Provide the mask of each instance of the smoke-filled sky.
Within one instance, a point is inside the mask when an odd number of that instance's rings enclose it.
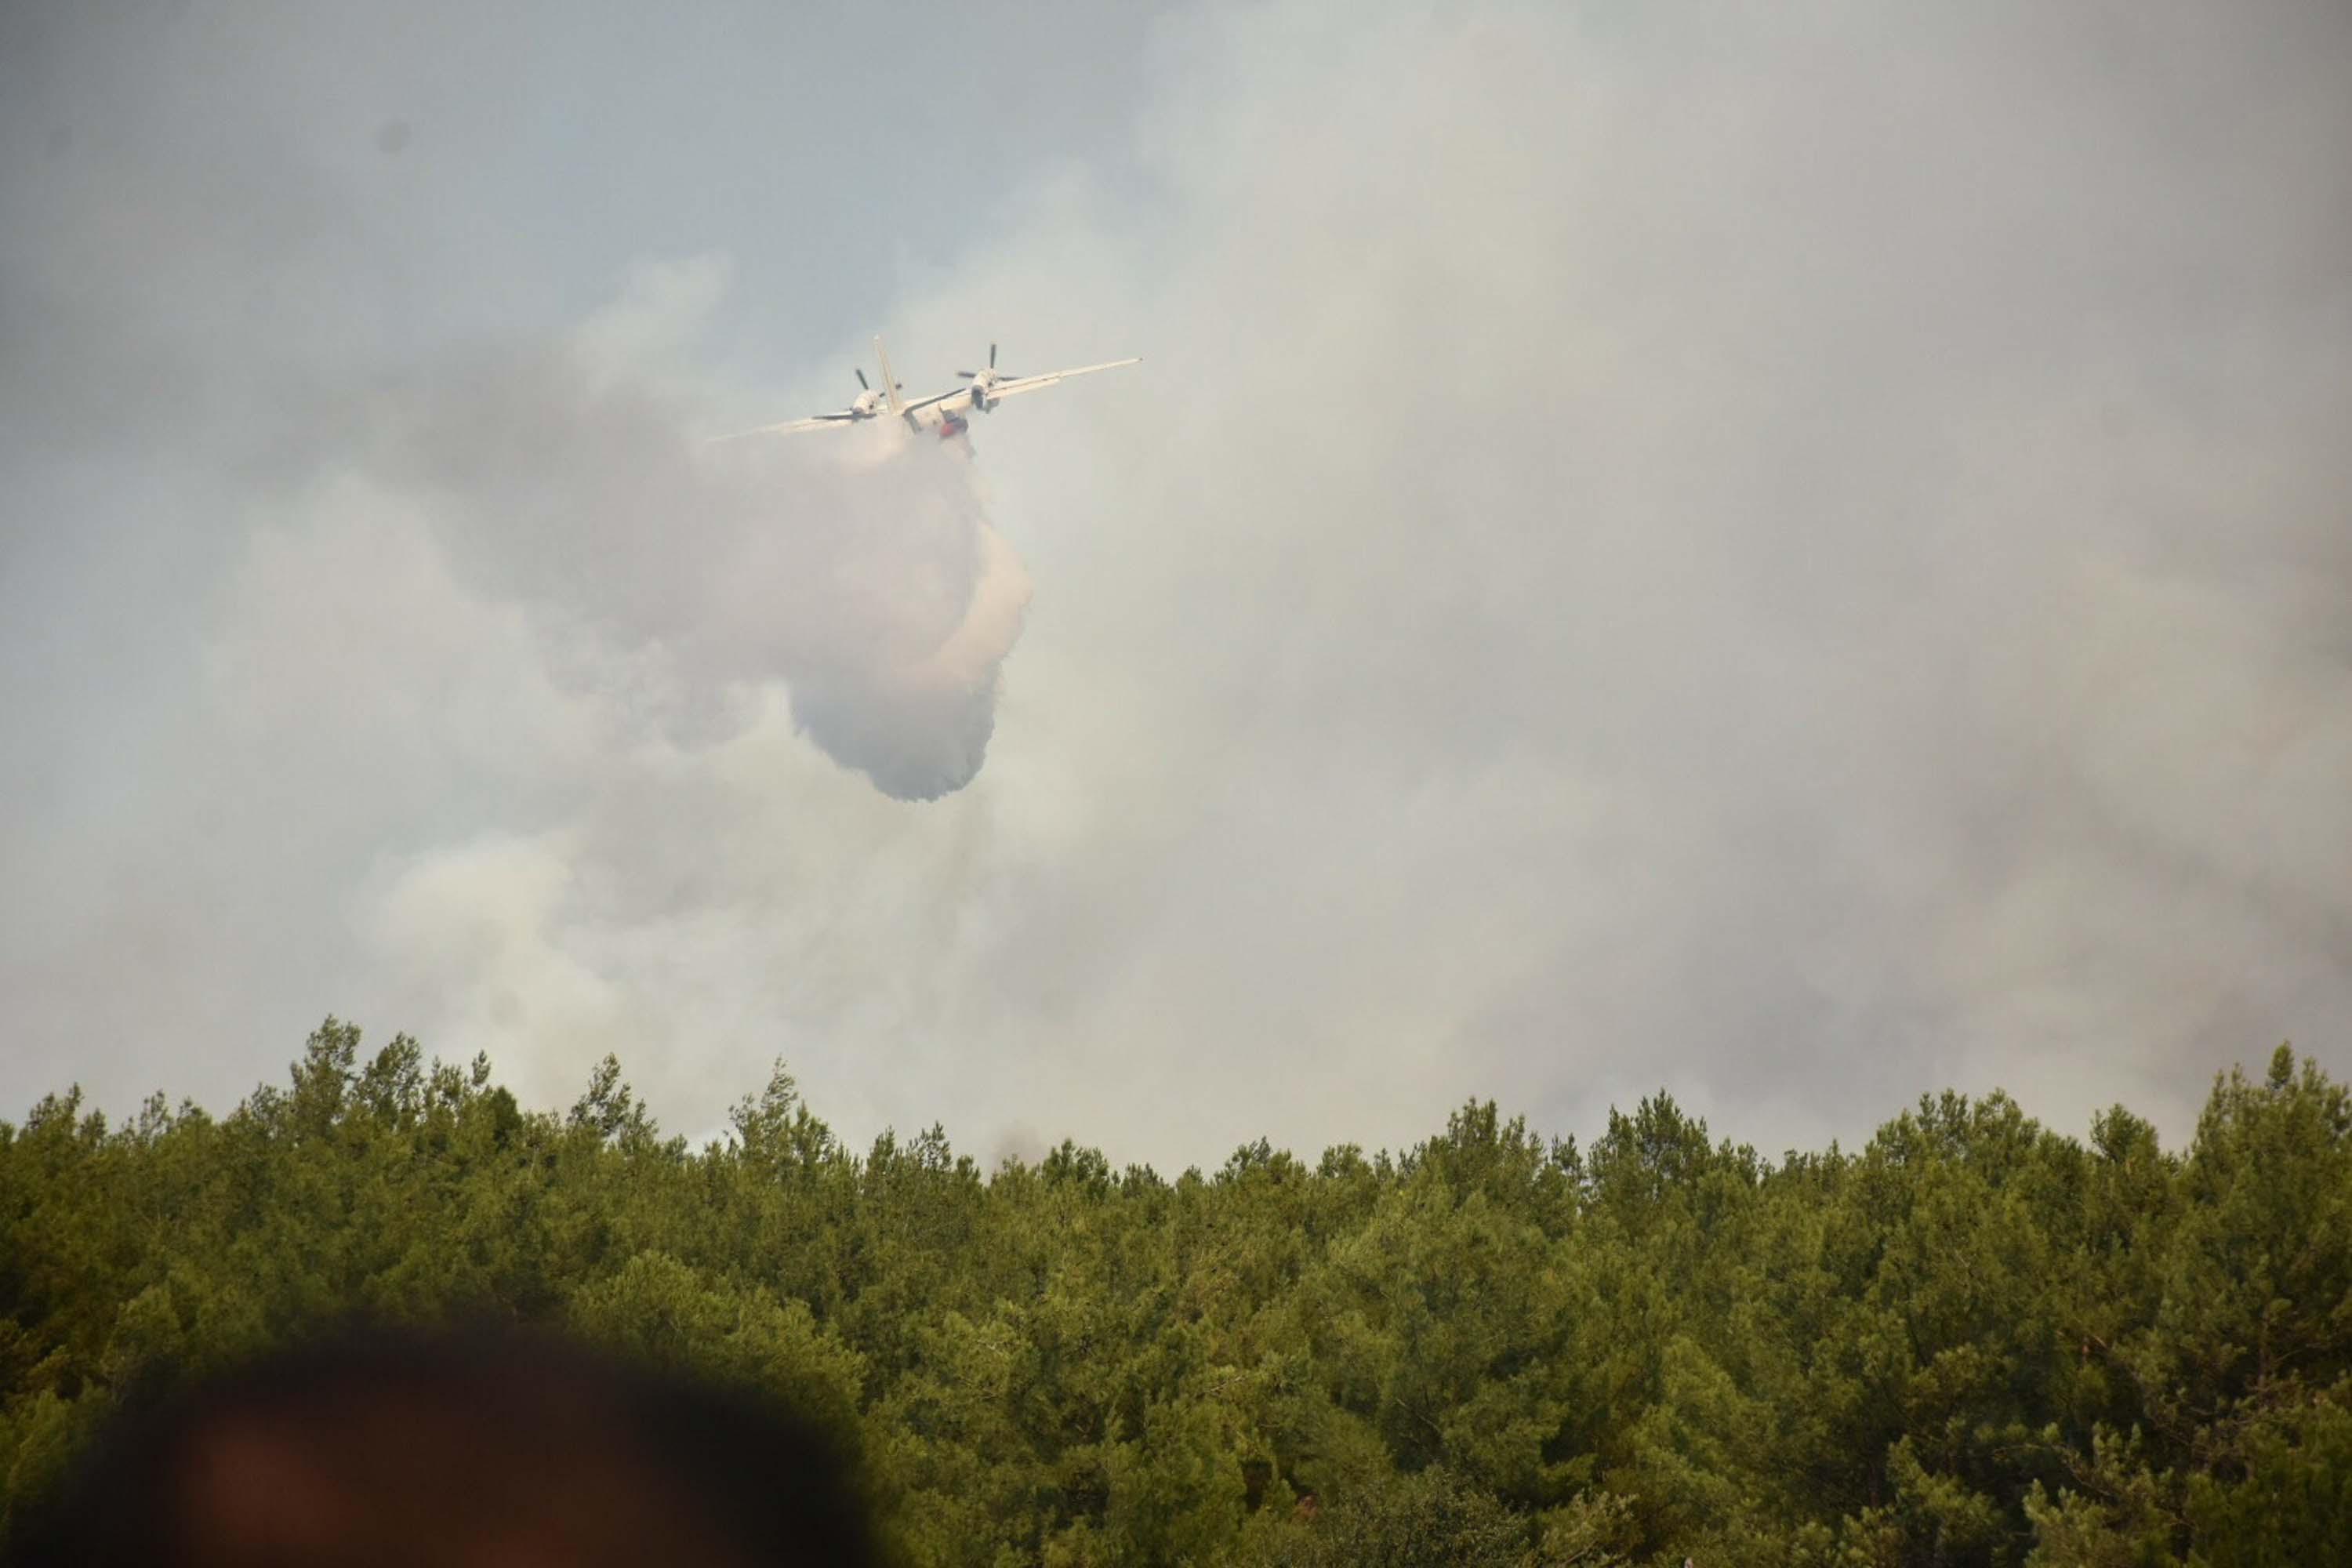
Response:
[[[1122,1160],[1215,1163],[1238,1142],[1402,1143],[1474,1094],[1568,1133],[1656,1087],[1766,1150],[1858,1137],[1927,1088],[2006,1089],[2063,1128],[2120,1099],[2183,1136],[2212,1072],[2286,1039],[2352,1074],[2352,12],[2338,3],[1726,6],[1310,4],[874,7],[52,4],[0,9],[0,1108],[75,1080],[113,1108],[158,1087],[219,1107],[272,1078],[329,1011],[460,1059],[485,1049],[526,1100],[560,1107],[613,1050],[668,1128],[707,1132],[779,1056],[852,1139],[934,1121],[983,1158],[1075,1135]],[[712,448],[703,435],[841,405],[877,329],[918,393],[1001,343],[1014,373],[1140,353],[1146,362],[976,417],[971,455],[865,431]]]

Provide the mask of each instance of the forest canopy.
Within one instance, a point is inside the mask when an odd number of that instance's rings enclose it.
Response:
[[[0,1131],[0,1511],[21,1516],[131,1385],[191,1379],[349,1319],[547,1326],[641,1358],[757,1384],[834,1426],[851,1443],[897,1553],[911,1564],[2242,1564],[2342,1561],[2352,1539],[2352,1105],[2344,1088],[2282,1046],[2260,1077],[2221,1076],[2184,1152],[2119,1106],[2076,1138],[2042,1127],[2006,1096],[1928,1095],[1860,1147],[1769,1157],[1719,1139],[1660,1093],[1579,1147],[1475,1100],[1403,1152],[1333,1147],[1311,1163],[1261,1142],[1172,1179],[1072,1142],[985,1172],[938,1127],[853,1150],[803,1100],[782,1064],[707,1147],[664,1136],[609,1057],[565,1113],[523,1109],[482,1058],[451,1067],[404,1035],[370,1052],[356,1027],[331,1018],[308,1040],[289,1078],[221,1115],[159,1096],[117,1124],[64,1091]]]

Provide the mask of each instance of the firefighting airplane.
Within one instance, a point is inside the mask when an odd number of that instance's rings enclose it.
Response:
[[[1140,363],[1138,357],[1026,376],[1009,376],[996,369],[997,344],[991,342],[987,369],[957,373],[969,384],[911,402],[904,400],[880,338],[873,342],[884,380],[881,389],[873,388],[860,369],[856,373],[862,393],[845,409],[759,427],[716,438],[723,441],[755,435],[793,433],[819,428],[852,426],[888,415],[901,419],[912,431],[934,430],[942,440],[966,433],[971,411],[991,412],[1003,398],[1038,390],[1076,376]]]

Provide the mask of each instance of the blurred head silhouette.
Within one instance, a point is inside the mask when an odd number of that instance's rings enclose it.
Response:
[[[831,1437],[751,1392],[613,1360],[543,1339],[498,1335],[427,1336],[345,1334],[272,1355],[173,1397],[130,1400],[53,1497],[16,1534],[5,1560],[21,1565],[380,1565],[428,1563],[485,1568],[572,1568],[576,1565],[829,1563],[861,1568],[880,1560],[848,1463]]]

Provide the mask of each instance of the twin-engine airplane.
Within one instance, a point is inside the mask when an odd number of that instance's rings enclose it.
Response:
[[[991,343],[987,369],[957,373],[969,384],[910,402],[904,399],[880,338],[873,340],[884,381],[878,391],[867,382],[861,369],[856,372],[862,392],[846,408],[735,433],[720,439],[854,425],[887,415],[902,419],[912,431],[934,430],[944,440],[967,432],[970,412],[990,413],[1003,398],[1038,390],[1076,376],[1140,363],[1132,358],[1026,376],[1010,376],[997,369],[997,344]]]

